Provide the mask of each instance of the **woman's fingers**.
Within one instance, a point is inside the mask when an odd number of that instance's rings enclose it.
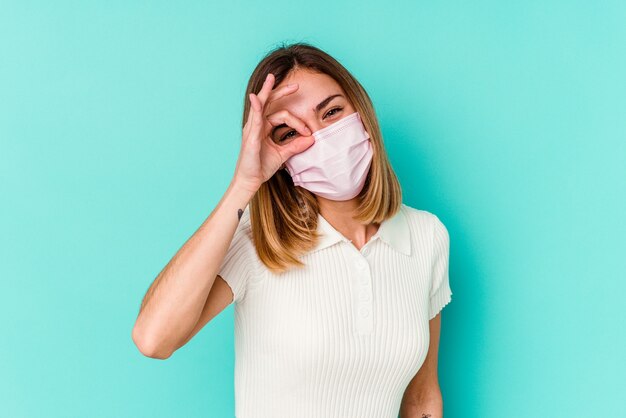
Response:
[[[251,105],[246,126],[250,125],[255,127],[256,135],[252,135],[258,137],[262,134],[261,133],[259,128],[263,126],[263,112],[265,105],[266,98],[270,95],[275,80],[273,73],[268,73],[260,90],[257,94],[250,93],[249,97]]]
[[[281,147],[281,156],[284,158],[283,163],[294,155],[301,153],[307,149],[315,143],[315,138],[311,136],[304,136],[296,139]]]
[[[248,114],[248,117],[245,125],[244,132],[253,122],[255,115],[255,111],[258,113],[262,111],[264,104],[265,99],[264,98],[271,90],[273,83],[274,79],[272,73],[268,73],[260,91],[258,94],[250,93],[249,95],[249,99],[251,103],[251,108]],[[257,98],[256,102],[253,97]],[[257,103],[260,102],[260,105]]]
[[[298,83],[292,83],[294,84],[289,84],[279,87],[271,92],[267,100],[264,104],[264,107],[266,107],[273,102],[283,97],[296,91],[299,87]]]
[[[250,94],[251,105],[252,109],[256,112],[258,113],[262,110],[261,107],[260,101],[258,97],[258,96],[253,93]]]
[[[258,97],[262,105],[263,106],[264,106],[267,99],[267,98],[272,90],[274,85],[275,79],[274,75],[272,73],[268,73],[260,91],[257,94]]]
[[[282,110],[275,113],[268,115],[267,119],[272,126],[277,126],[285,123],[287,126],[277,133],[275,138],[271,138],[274,142],[279,143],[279,135],[284,136],[293,129],[294,129],[303,136],[310,136],[311,132],[304,122],[286,110]],[[287,140],[293,138],[293,135],[288,135]]]
[[[251,93],[249,96],[251,102],[250,115],[250,119],[248,123],[250,125],[247,137],[251,138],[252,141],[257,141],[261,138],[263,125],[262,108],[259,98],[255,94]]]
[[[268,73],[260,90],[257,94],[250,93],[249,98],[251,105],[248,117],[244,131],[244,136],[251,136],[253,140],[257,140],[263,136],[264,117],[264,112],[270,103],[296,91],[298,87],[297,83],[288,84],[273,90],[275,79],[273,73]],[[310,135],[311,133],[304,123],[286,111],[274,113],[274,123],[267,118],[268,121],[275,126],[284,123],[291,126],[304,136]]]
[[[248,113],[246,122],[243,128],[242,135],[242,139],[246,140],[245,139],[249,134],[251,126],[253,122],[254,112],[255,114],[254,106],[255,108],[255,103],[253,98],[254,94],[250,93],[248,96],[248,100],[250,101],[250,107]]]
[[[273,74],[269,73],[260,92],[257,95],[264,109],[272,102],[280,98],[292,93],[298,89],[298,83],[294,83],[288,84],[278,87],[274,90],[275,79]]]

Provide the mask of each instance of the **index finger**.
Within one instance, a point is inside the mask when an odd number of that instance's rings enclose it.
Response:
[[[262,106],[265,107],[266,103],[270,103],[275,100],[281,97],[294,91],[298,85],[297,83],[293,83],[281,86],[274,89],[275,78],[273,73],[268,73],[268,76],[265,81],[262,87],[257,96],[261,102]]]
[[[264,104],[267,97],[273,88],[275,81],[275,77],[273,73],[268,73],[265,79],[261,89],[256,95],[260,100],[262,105]]]
[[[271,91],[268,98],[266,102],[264,102],[264,107],[269,104],[283,97],[296,91],[299,86],[298,83],[291,83],[293,84],[288,84],[277,88]]]

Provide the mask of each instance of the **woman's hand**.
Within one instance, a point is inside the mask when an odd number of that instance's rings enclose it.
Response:
[[[269,73],[259,93],[249,95],[251,106],[246,124],[243,129],[241,150],[235,171],[234,181],[253,195],[263,183],[273,176],[283,163],[293,155],[303,151],[312,145],[315,141],[310,131],[303,122],[285,109],[266,116],[264,114],[269,103],[289,94],[297,90],[298,84],[284,85],[272,91],[275,80],[274,75]],[[276,144],[270,137],[271,129],[283,122],[299,132],[301,136],[283,145]]]

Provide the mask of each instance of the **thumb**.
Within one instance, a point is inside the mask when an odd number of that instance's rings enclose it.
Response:
[[[285,145],[285,160],[289,159],[290,157],[303,151],[307,149],[315,143],[315,139],[312,135],[307,137],[300,137],[296,139]]]

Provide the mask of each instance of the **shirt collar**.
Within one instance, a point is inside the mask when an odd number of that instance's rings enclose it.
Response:
[[[369,239],[372,241],[379,238],[395,250],[407,255],[411,255],[411,243],[409,226],[404,208],[404,204],[402,204],[399,210],[392,217],[385,220],[381,223],[377,232]],[[311,252],[320,250],[341,241],[348,243],[351,242],[338,231],[320,214],[318,214],[318,223],[317,232],[321,235],[317,246],[312,249]]]

